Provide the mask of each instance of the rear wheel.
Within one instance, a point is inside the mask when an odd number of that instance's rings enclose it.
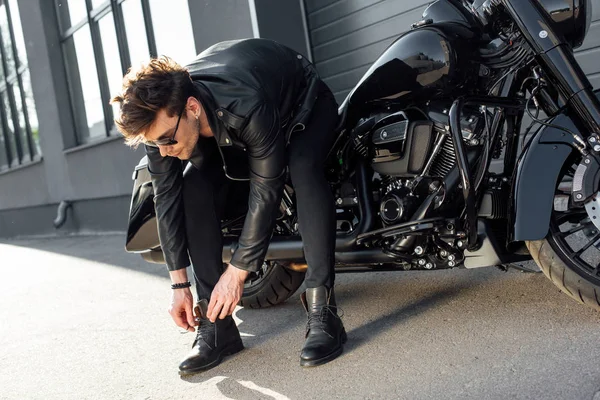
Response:
[[[554,199],[554,207],[550,224],[548,236],[543,240],[526,242],[532,256],[547,277],[563,292],[577,301],[600,311],[600,228],[600,197],[598,193],[584,206],[575,206],[571,199],[572,182],[577,163],[566,166],[559,180]]]
[[[256,273],[252,273],[246,281],[242,298],[240,302],[240,306],[251,308],[263,308],[275,305],[283,302],[296,292],[304,280],[304,272],[300,272],[289,270],[279,263],[275,262],[265,262],[260,270]]]

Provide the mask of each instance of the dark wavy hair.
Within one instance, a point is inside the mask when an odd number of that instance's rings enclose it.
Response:
[[[120,105],[120,115],[114,119],[118,129],[125,138],[126,144],[132,147],[137,147],[142,141],[142,135],[153,123],[159,110],[164,108],[169,117],[179,114],[185,105],[188,97],[194,93],[193,84],[188,70],[178,64],[169,57],[162,56],[153,59],[136,69],[130,68],[123,80],[122,92],[113,98],[110,103]]]

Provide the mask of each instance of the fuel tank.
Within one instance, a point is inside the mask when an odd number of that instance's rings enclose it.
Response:
[[[411,100],[449,94],[467,83],[473,75],[473,50],[474,34],[463,25],[450,23],[434,24],[429,20],[424,24],[430,24],[407,32],[390,45],[368,70],[347,98],[349,105],[354,106],[366,103],[399,100]]]

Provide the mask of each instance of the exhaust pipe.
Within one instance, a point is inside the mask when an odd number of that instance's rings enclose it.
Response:
[[[359,235],[370,230],[374,224],[371,196],[371,181],[366,164],[363,160],[359,165],[356,172],[357,186],[357,193],[359,200],[359,222],[356,228],[348,234],[338,235],[336,239],[335,252],[335,261],[352,263],[383,262],[392,260],[391,256],[385,254],[380,250],[376,249],[372,250],[355,250],[356,240]],[[299,237],[290,238],[288,237],[273,237],[268,248],[265,260],[281,260],[302,262],[304,258],[303,243]],[[222,257],[224,262],[230,262],[234,251],[237,247],[237,239],[224,240]],[[384,260],[382,261],[373,261],[373,258]]]

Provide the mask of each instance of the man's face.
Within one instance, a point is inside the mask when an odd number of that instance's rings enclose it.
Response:
[[[196,107],[188,107],[187,104],[175,133],[177,122],[179,115],[169,117],[164,109],[159,110],[153,123],[144,136],[146,141],[155,141],[161,139],[174,137],[177,143],[172,145],[159,145],[160,154],[164,157],[167,156],[176,157],[182,160],[187,160],[190,158],[199,138],[199,123],[197,119],[198,111]]]

